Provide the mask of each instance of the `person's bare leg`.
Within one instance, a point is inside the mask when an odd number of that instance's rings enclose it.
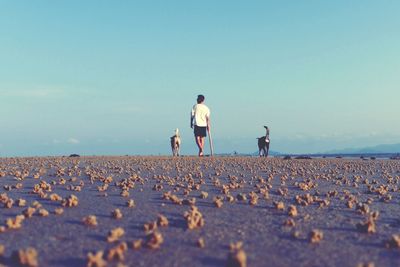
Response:
[[[200,137],[200,141],[201,149],[200,156],[203,156],[204,154],[204,148],[205,138],[204,137]]]
[[[199,149],[199,151],[198,155],[201,156],[202,156],[203,152],[203,146],[204,146],[203,142],[203,138],[199,136],[196,136],[196,143]]]
[[[195,138],[196,144],[197,145],[199,150],[200,150],[200,146],[199,137],[196,136]]]
[[[204,139],[204,137],[200,137],[200,147],[199,156],[203,156],[204,155],[203,151],[204,153],[204,142],[205,144]]]

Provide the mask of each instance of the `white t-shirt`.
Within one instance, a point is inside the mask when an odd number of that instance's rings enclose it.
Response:
[[[206,127],[207,125],[207,119],[205,119],[210,117],[210,111],[208,107],[206,105],[202,104],[197,104],[193,106],[191,113],[192,118],[194,118],[194,125],[198,126],[199,127]]]

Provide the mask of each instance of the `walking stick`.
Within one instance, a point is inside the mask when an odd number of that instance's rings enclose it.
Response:
[[[213,140],[212,139],[210,128],[207,129],[209,138],[210,149],[211,155],[212,157],[214,154]]]

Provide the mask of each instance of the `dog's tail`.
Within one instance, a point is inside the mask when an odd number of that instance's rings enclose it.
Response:
[[[179,130],[180,129],[176,128],[175,133],[176,136],[179,136]]]

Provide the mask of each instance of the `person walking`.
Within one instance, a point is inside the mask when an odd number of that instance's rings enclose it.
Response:
[[[207,132],[210,131],[210,110],[204,103],[205,99],[204,95],[198,95],[197,100],[197,104],[194,105],[191,111],[190,121],[190,125],[193,130],[194,127],[194,132],[195,140],[199,150],[198,154],[201,158],[204,154],[204,149],[205,137],[207,136]]]

